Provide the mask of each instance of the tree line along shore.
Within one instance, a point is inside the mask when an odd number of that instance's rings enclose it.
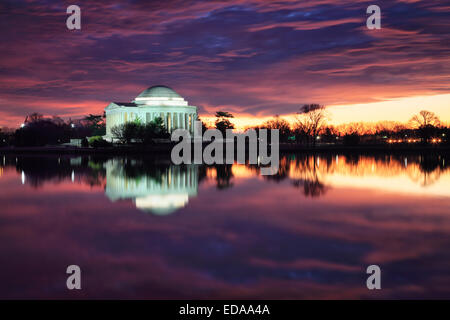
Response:
[[[295,121],[291,123],[278,116],[258,126],[249,127],[244,130],[253,129],[258,133],[260,129],[279,129],[280,151],[327,150],[431,150],[440,149],[445,150],[450,144],[450,130],[449,126],[441,122],[437,115],[425,110],[414,116],[406,123],[386,121],[373,124],[363,123],[352,123],[336,126],[329,123],[329,118],[325,107],[317,104],[308,104],[302,106],[296,116]],[[38,113],[33,113],[26,117],[24,123],[17,129],[0,128],[0,147],[4,150],[34,150],[45,147],[46,150],[77,149],[81,152],[92,149],[114,149],[121,151],[146,149],[163,151],[171,146],[170,135],[164,126],[162,119],[157,118],[148,123],[143,123],[139,119],[112,128],[113,142],[103,139],[106,132],[105,116],[90,114],[81,119],[75,120],[70,119],[66,120],[56,116],[46,117]],[[203,132],[213,127],[225,134],[226,130],[235,128],[232,121],[234,117],[231,113],[224,111],[219,111],[215,113],[216,119],[214,123],[207,123],[201,120]]]

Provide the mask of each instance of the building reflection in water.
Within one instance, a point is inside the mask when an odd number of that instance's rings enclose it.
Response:
[[[34,189],[41,189],[51,185],[68,183],[104,192],[111,201],[126,200],[133,201],[138,209],[160,215],[167,215],[188,205],[189,199],[197,195],[199,183],[215,183],[217,189],[226,192],[245,180],[257,178],[272,183],[287,182],[300,191],[304,197],[324,197],[334,188],[354,188],[406,193],[419,195],[450,196],[450,162],[446,154],[376,154],[372,155],[352,154],[322,154],[318,155],[302,154],[287,154],[280,157],[280,168],[275,176],[260,176],[260,167],[253,165],[186,165],[178,166],[172,165],[168,159],[149,157],[130,158],[126,157],[88,156],[65,156],[3,155],[0,159],[0,179],[13,175],[23,185],[30,186]]]
[[[158,215],[168,215],[187,205],[190,198],[197,196],[198,190],[198,166],[193,164],[180,166],[169,165],[149,166],[145,166],[143,162],[135,160],[119,159],[110,159],[105,163],[106,175],[106,184],[105,193],[110,200],[114,201],[128,199],[132,199],[138,209]]]

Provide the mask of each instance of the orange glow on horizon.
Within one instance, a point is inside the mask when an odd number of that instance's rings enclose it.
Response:
[[[328,124],[337,126],[352,123],[375,123],[385,121],[407,123],[413,115],[417,114],[422,110],[427,110],[435,113],[440,119],[443,124],[450,124],[450,94],[442,94],[440,95],[406,97],[376,102],[345,105],[333,105],[327,106],[327,110],[329,117]],[[99,101],[87,101],[80,103],[74,103],[70,105],[66,105],[59,115],[64,119],[78,119],[88,114],[101,114],[108,103]],[[277,113],[275,109],[273,115],[261,116],[246,113],[232,112],[235,117],[229,120],[235,125],[236,131],[243,131],[247,128],[261,125],[265,122],[274,118]],[[4,114],[0,127],[18,128],[23,121],[25,117],[17,116],[12,117]],[[215,118],[213,113],[200,113],[199,116],[209,126],[214,126]],[[296,113],[289,114],[280,114],[280,118],[287,120],[291,125],[295,123],[296,119]],[[35,106],[44,104],[54,107],[60,105],[56,102],[46,101],[38,101]],[[208,110],[213,109],[212,112],[220,110],[229,111],[236,108],[227,108],[227,106],[213,108],[208,108]],[[64,109],[71,110],[76,110],[76,112],[64,112]]]
[[[346,105],[333,105],[327,107],[329,118],[328,124],[337,125],[360,122],[369,123],[375,123],[383,121],[392,121],[406,123],[410,120],[413,115],[417,114],[422,110],[427,110],[435,113],[444,124],[450,123],[450,94],[444,94],[440,95],[407,97],[376,102],[371,103]],[[274,116],[263,116],[257,117],[247,114],[234,113],[235,118],[229,119],[235,126],[237,131],[242,131],[249,127],[258,126],[269,120],[273,119]],[[214,126],[215,117],[211,115],[200,114],[200,118],[210,126]],[[296,119],[296,114],[279,115],[291,124],[295,123]],[[220,109],[226,110],[226,106]]]

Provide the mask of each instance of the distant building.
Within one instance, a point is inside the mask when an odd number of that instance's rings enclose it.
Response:
[[[176,129],[180,128],[189,129],[192,135],[193,132],[194,122],[197,118],[197,107],[189,105],[187,101],[172,89],[166,86],[157,85],[159,86],[153,86],[145,90],[140,94],[130,103],[112,102],[105,108],[106,118],[106,139],[112,139],[111,128],[118,125],[134,121],[138,119],[143,123],[148,123],[158,117],[162,118],[163,122],[169,133]]]

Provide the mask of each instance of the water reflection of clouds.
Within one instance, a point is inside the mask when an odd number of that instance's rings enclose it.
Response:
[[[272,181],[258,175],[258,168],[247,166],[234,166],[226,169],[213,166],[196,168],[198,195],[184,207],[182,214],[169,215],[163,219],[154,215],[136,214],[135,204],[130,201],[111,202],[104,194],[108,188],[108,174],[118,176],[117,185],[131,184],[130,193],[118,187],[118,198],[131,199],[147,195],[153,182],[160,188],[183,175],[168,164],[137,160],[82,158],[72,162],[65,158],[35,159],[11,159],[11,165],[0,179],[1,193],[0,255],[8,257],[2,265],[0,297],[74,297],[57,285],[65,282],[63,269],[74,261],[83,266],[85,286],[79,297],[128,298],[291,298],[360,298],[377,296],[386,298],[411,297],[450,297],[450,255],[447,249],[450,245],[449,199],[444,197],[419,197],[391,192],[369,192],[362,188],[344,188],[334,185],[318,198],[304,197],[297,188],[303,188],[303,182],[317,180],[326,185],[334,174],[364,178],[374,174],[387,180],[405,173],[404,161],[366,158],[318,157],[290,156],[284,160],[281,174]],[[383,291],[376,293],[366,290],[364,266],[375,263],[383,269]],[[439,167],[441,179],[448,174],[445,167]],[[25,188],[20,182],[22,170],[26,176]],[[414,167],[415,160],[408,157],[408,166]],[[408,179],[409,184],[421,185]]]

